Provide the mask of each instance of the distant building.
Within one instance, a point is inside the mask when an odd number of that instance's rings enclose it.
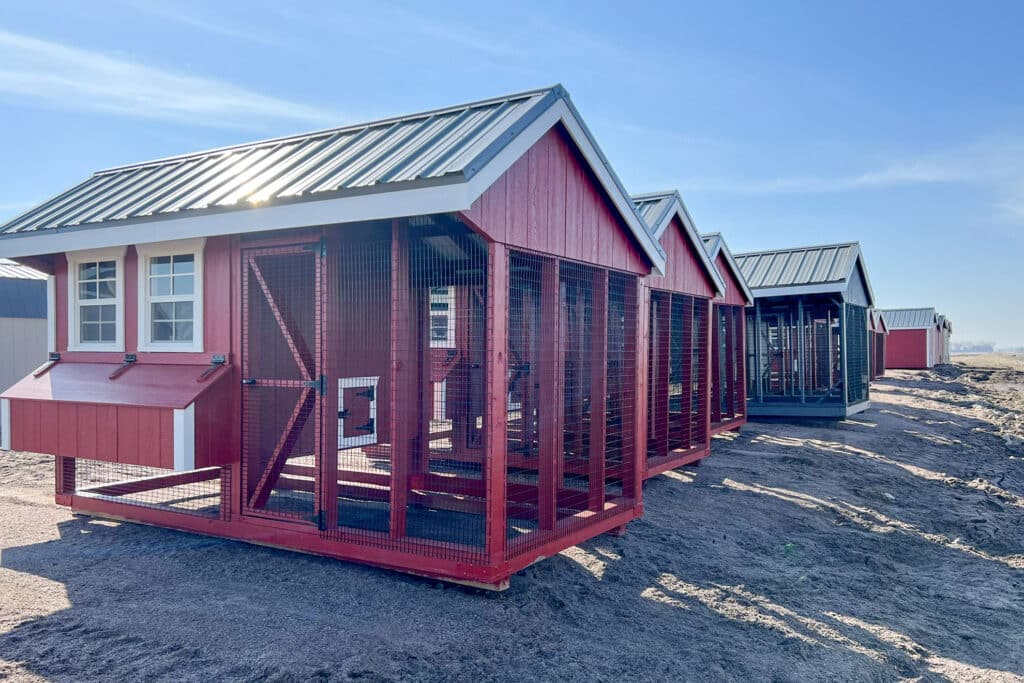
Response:
[[[0,391],[5,390],[47,359],[47,275],[7,259],[0,258]]]
[[[735,259],[754,297],[754,307],[747,311],[747,337],[748,415],[753,416],[822,417],[845,417],[869,408],[870,362],[868,344],[868,312],[875,301],[858,243],[846,243],[739,254]]]

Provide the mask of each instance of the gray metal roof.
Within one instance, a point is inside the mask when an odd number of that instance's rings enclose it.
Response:
[[[676,195],[674,191],[648,193],[633,196],[633,200],[637,210],[645,222],[652,234],[671,207]]]
[[[664,265],[664,254],[563,87],[557,86],[384,120],[227,147],[103,170],[0,227],[0,254],[11,256],[32,255],[62,250],[53,240],[63,233],[78,233],[69,249],[99,248],[133,241],[144,242],[426,214],[463,211],[543,133],[559,122],[565,127],[658,273]],[[125,234],[121,226],[159,221],[148,233]],[[384,192],[394,193],[395,202],[381,196]]]
[[[47,280],[47,275],[29,267],[20,264],[5,258],[0,258],[0,279]]]
[[[473,173],[562,93],[555,87],[390,119],[228,147],[103,170],[2,226],[0,233],[6,234],[170,215],[209,209],[242,208],[304,198],[323,198],[335,194],[401,183],[425,183]]]
[[[936,323],[936,313],[934,308],[914,308],[910,309],[887,309],[878,311],[883,316],[887,326],[890,330],[903,329],[921,329],[933,327]]]
[[[750,288],[755,289],[789,287],[845,282],[852,272],[860,252],[858,243],[845,243],[740,254],[736,254],[735,258]]]

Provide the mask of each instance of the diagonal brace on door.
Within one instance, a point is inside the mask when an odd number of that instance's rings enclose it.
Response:
[[[311,380],[313,372],[311,369],[313,364],[311,355],[301,335],[292,333],[296,327],[294,322],[285,310],[281,309],[274,297],[259,266],[254,257],[248,257],[248,263],[255,277],[297,365],[305,380]]]
[[[311,389],[304,389],[301,394],[291,414],[249,501],[249,509],[257,509],[265,506],[272,490],[276,485],[284,467],[302,430],[313,411],[313,407],[316,397],[315,391]]]

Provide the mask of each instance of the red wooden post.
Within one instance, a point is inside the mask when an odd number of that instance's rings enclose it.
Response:
[[[694,393],[693,382],[695,371],[693,364],[695,353],[695,338],[693,334],[695,298],[685,295],[674,295],[681,298],[683,302],[681,318],[676,322],[683,327],[680,331],[683,356],[681,379],[682,388],[681,407],[681,414],[682,430],[680,447],[684,450],[688,450],[694,446],[693,429],[693,407]]]
[[[338,529],[338,399],[337,380],[341,376],[339,362],[345,350],[340,347],[341,334],[340,323],[341,302],[336,298],[341,291],[341,240],[337,230],[324,235],[328,256],[322,260],[320,298],[322,309],[319,318],[322,322],[320,339],[322,371],[325,376],[326,388],[321,400],[321,458],[322,464],[316,477],[321,490],[324,529]]]
[[[597,269],[594,273],[593,284],[591,361],[590,374],[590,411],[588,465],[588,509],[595,511],[603,510],[604,506],[606,439],[607,359],[608,333],[608,272],[604,269]]]
[[[68,497],[75,493],[76,483],[76,459],[58,456],[55,459],[55,493],[57,504],[68,504]]]
[[[724,385],[719,371],[723,362],[728,366],[727,358],[729,358],[728,333],[726,333],[726,351],[723,358],[722,349],[722,334],[719,320],[720,316],[724,319],[727,315],[728,308],[712,304],[711,337],[711,366],[713,370],[711,377],[711,416],[712,422],[719,422],[728,416],[728,407],[731,403],[731,399],[726,399],[726,411],[723,415],[722,406],[723,398],[729,396],[731,386],[728,380],[728,369]]]
[[[708,299],[703,301],[697,299],[697,306],[703,306],[705,326],[704,335],[705,346],[704,351],[704,359],[705,371],[700,389],[704,407],[703,414],[703,432],[701,436],[701,446],[706,449],[710,446],[711,424],[710,404],[711,396],[710,388],[712,367],[708,360],[711,354],[707,353],[711,338],[712,301]]]
[[[508,251],[505,245],[493,242],[488,245],[487,322],[485,361],[486,394],[484,440],[484,465],[486,513],[486,551],[490,564],[497,564],[505,559],[507,542],[506,520],[507,474],[508,361],[509,265]]]
[[[650,291],[638,277],[633,287],[635,302],[631,306],[628,284],[626,290],[627,297],[624,309],[626,339],[635,338],[635,365],[629,362],[629,347],[623,365],[624,372],[623,385],[624,400],[623,421],[623,438],[632,433],[633,441],[633,463],[623,462],[624,467],[622,488],[624,496],[631,496],[637,508],[642,508],[642,486],[646,469],[648,392],[648,352],[650,341],[650,326],[639,322],[650,308]]]
[[[669,429],[670,415],[669,392],[671,355],[670,354],[672,325],[671,314],[671,296],[655,291],[652,295],[653,310],[655,314],[652,324],[653,328],[652,333],[654,372],[650,389],[654,447],[653,457],[660,458],[667,456],[669,451]]]
[[[414,317],[416,310],[411,304],[408,232],[406,226],[396,219],[392,223],[391,278],[391,361],[390,422],[391,450],[390,509],[390,536],[403,538],[406,534],[406,517],[408,501],[409,467],[412,453],[411,442],[418,428],[416,411],[410,410],[413,401],[417,400],[419,379],[416,365],[417,353],[413,331],[418,328]]]
[[[559,263],[557,259],[545,258],[542,263],[541,284],[541,330],[539,410],[540,451],[538,468],[539,522],[541,530],[553,530],[557,520],[557,492],[560,483],[558,475],[564,435],[562,425],[561,356],[563,352],[560,342],[560,290]]]

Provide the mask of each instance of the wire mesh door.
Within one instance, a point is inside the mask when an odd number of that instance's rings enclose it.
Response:
[[[322,372],[320,243],[244,250],[242,256],[242,478],[243,510],[248,513],[307,523],[320,522],[321,402],[325,387]]]

